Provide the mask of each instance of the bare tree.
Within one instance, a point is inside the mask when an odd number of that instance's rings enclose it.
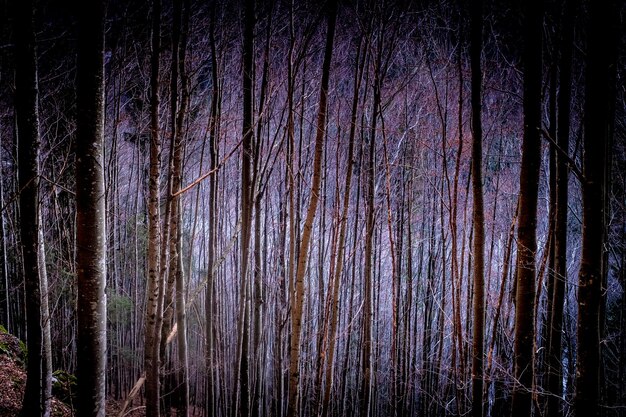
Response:
[[[577,349],[575,408],[576,416],[588,416],[595,417],[600,415],[600,393],[601,343],[600,336],[603,325],[600,314],[602,301],[603,264],[605,229],[605,206],[603,202],[603,195],[608,184],[604,174],[607,161],[607,150],[611,142],[612,123],[615,95],[615,69],[618,33],[617,28],[617,9],[612,1],[607,4],[590,3],[589,37],[588,41],[584,125],[584,161],[582,254],[578,280],[579,289],[578,294]]]
[[[563,315],[565,292],[565,286],[567,279],[567,244],[568,176],[567,155],[556,154],[556,206],[554,236],[554,274],[552,307],[549,319],[549,330],[547,360],[548,364],[548,384],[547,388],[550,393],[547,400],[547,411],[548,415],[557,417],[562,415],[561,402],[563,387],[562,340],[563,326]],[[563,5],[559,69],[559,79],[557,133],[558,145],[563,152],[568,152],[569,146],[570,124],[570,114],[573,36],[574,26],[573,18],[575,1],[565,1]]]
[[[328,88],[330,73],[330,66],[332,58],[336,18],[336,2],[330,1],[327,5],[327,29],[325,50],[322,68],[322,78],[319,93],[319,100],[315,140],[313,171],[311,194],[304,224],[299,250],[294,286],[294,291],[291,309],[292,329],[290,352],[288,417],[295,417],[299,415],[298,400],[299,395],[300,363],[300,343],[304,297],[304,280],[307,264],[307,260],[312,233],[313,224],[315,217],[320,194],[322,156],[324,145],[327,111]]]
[[[473,0],[471,6],[471,61],[472,89],[471,93],[473,142],[472,147],[472,179],[473,201],[473,253],[474,257],[473,270],[474,289],[473,306],[473,341],[472,364],[472,412],[474,417],[483,417],[483,372],[484,350],[485,307],[484,294],[485,289],[484,278],[484,216],[482,178],[482,123],[481,119],[482,95],[482,73],[481,64],[482,42],[482,0]]]
[[[39,188],[39,155],[40,141],[39,124],[37,52],[34,25],[34,5],[32,1],[16,3],[15,37],[16,49],[16,87],[15,104],[18,145],[18,179],[20,191],[19,201],[20,217],[20,230],[26,299],[27,344],[29,352],[27,371],[27,379],[22,411],[22,416],[49,416],[51,411],[51,382],[52,372],[50,338],[50,326],[48,306],[48,289],[45,265],[45,255],[40,211]]]
[[[534,377],[533,350],[535,333],[534,324],[535,284],[536,233],[538,190],[540,161],[541,103],[541,82],[542,8],[542,1],[529,1],[524,4],[524,45],[523,49],[524,81],[523,109],[524,113],[524,135],[522,147],[522,162],[520,174],[520,193],[518,225],[518,246],[515,319],[514,370],[515,382],[512,401],[512,417],[519,417],[531,415],[533,381]]]

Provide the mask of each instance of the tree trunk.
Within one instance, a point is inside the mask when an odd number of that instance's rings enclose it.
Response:
[[[314,153],[313,174],[311,189],[311,195],[307,211],[300,244],[294,285],[295,289],[291,310],[292,314],[292,328],[290,352],[289,387],[288,417],[295,417],[299,415],[298,403],[300,374],[299,370],[300,342],[304,296],[304,280],[313,224],[319,199],[322,169],[322,156],[324,145],[327,111],[327,102],[330,67],[332,58],[336,16],[336,3],[331,1],[328,12],[328,24],[320,90]]]
[[[514,376],[516,381],[513,390],[512,417],[526,417],[531,414],[533,381],[534,377],[533,366],[535,285],[536,230],[539,172],[540,166],[541,97],[542,5],[540,1],[530,1],[525,3],[523,60],[524,66],[524,94],[523,99],[524,121],[524,135],[522,147],[522,162],[520,176],[520,192],[518,234],[518,245],[514,355]]]
[[[159,350],[161,335],[160,321],[157,316],[159,309],[159,304],[163,302],[159,297],[162,284],[159,260],[160,237],[160,199],[161,141],[159,135],[159,85],[161,21],[161,0],[153,0],[152,13],[151,75],[150,86],[150,144],[148,212],[148,232],[147,263],[148,273],[145,342],[144,355],[144,366],[146,373],[146,386],[145,390],[146,402],[146,415],[160,416],[160,406],[159,395],[160,391],[159,376]]]
[[[600,336],[601,328],[600,313],[602,294],[602,266],[603,262],[605,218],[603,199],[603,194],[606,186],[604,175],[606,148],[611,143],[610,132],[614,94],[614,68],[617,49],[617,11],[612,1],[607,4],[593,2],[589,4],[590,12],[585,98],[584,131],[583,231],[582,242],[582,254],[579,275],[577,338],[577,358],[575,408],[575,415],[579,417],[584,416],[595,417],[599,415],[600,365]]]
[[[473,141],[472,148],[472,169],[473,209],[473,253],[474,257],[473,270],[474,289],[473,306],[473,316],[474,320],[473,329],[472,378],[472,413],[474,417],[483,417],[483,365],[484,349],[483,345],[485,320],[484,281],[484,215],[482,181],[482,124],[481,120],[482,82],[481,56],[482,46],[482,0],[473,0],[471,6],[471,65],[472,87],[471,96]]]
[[[171,265],[170,272],[175,276],[176,284],[176,311],[178,354],[177,409],[177,416],[188,416],[189,401],[188,359],[187,354],[187,329],[184,272],[182,252],[182,202],[180,194],[172,197],[171,227],[170,260]],[[181,84],[181,101],[177,116],[174,149],[172,177],[172,190],[179,190],[182,183],[184,125],[190,98],[185,56],[187,44],[190,7],[189,0],[184,0],[184,9],[181,16],[182,24],[180,46],[178,50],[179,57],[178,61]]]
[[[22,416],[49,416],[51,411],[51,372],[50,329],[48,306],[48,292],[45,265],[45,255],[40,210],[39,193],[39,156],[40,140],[39,127],[37,55],[34,25],[34,5],[32,1],[16,3],[15,35],[16,53],[16,84],[15,105],[18,145],[18,172],[20,223],[20,231],[26,299],[27,346],[29,354],[26,385],[22,408]]]
[[[96,1],[81,5],[79,18],[78,61],[76,167],[76,209],[77,215],[76,248],[76,263],[78,275],[78,312],[77,366],[78,390],[77,416],[105,416],[106,328],[105,267],[105,220],[103,166],[104,93],[104,1]]]
[[[321,415],[325,416],[329,415],[330,403],[330,399],[333,383],[333,364],[334,360],[339,311],[339,292],[342,273],[344,265],[346,234],[353,165],[354,153],[354,141],[356,133],[359,93],[364,65],[360,58],[362,54],[362,49],[361,44],[359,44],[355,61],[356,65],[354,80],[354,93],[353,97],[348,149],[347,169],[343,194],[342,212],[339,222],[338,252],[335,261],[334,277],[332,278],[333,288],[328,291],[332,293],[331,306],[331,314],[328,340],[328,353],[326,365],[326,376],[325,381]]]
[[[548,374],[548,384],[547,389],[550,394],[547,400],[547,414],[551,416],[560,417],[562,413],[563,379],[562,348],[563,312],[565,292],[565,285],[567,278],[567,229],[568,195],[568,173],[567,160],[565,156],[557,154],[556,179],[556,204],[554,241],[554,263],[555,267],[553,289],[552,313],[549,319]],[[574,1],[567,1],[563,3],[565,8],[562,19],[561,52],[559,67],[559,80],[557,132],[558,145],[563,151],[568,152],[569,146],[570,121],[571,75],[574,24],[573,23]]]
[[[250,321],[248,272],[249,266],[249,251],[252,221],[252,199],[253,187],[251,175],[253,152],[253,110],[254,50],[255,0],[245,0],[244,6],[243,57],[243,129],[242,133],[243,141],[241,173],[241,230],[240,251],[241,273],[240,288],[240,337],[237,380],[239,387],[234,393],[235,399],[239,398],[241,405],[240,415],[248,417],[249,411],[250,394],[249,379],[249,343]],[[236,405],[232,412],[237,412]]]
[[[10,304],[9,295],[10,291],[9,284],[6,238],[5,214],[3,210],[0,214],[0,325],[3,325],[8,332],[12,332],[12,328],[10,325]],[[0,168],[0,206],[4,208],[4,174]],[[3,146],[1,133],[0,135],[0,147]]]
[[[209,213],[207,247],[207,282],[205,302],[206,336],[206,344],[205,351],[207,376],[205,413],[210,416],[216,415],[216,381],[215,370],[216,366],[215,359],[215,319],[214,315],[215,307],[214,292],[216,253],[217,200],[218,174],[211,176],[209,180]],[[215,4],[211,12],[211,18],[209,38],[211,51],[212,79],[213,87],[211,99],[211,114],[209,124],[209,146],[210,170],[216,169],[218,153],[218,140],[217,136],[220,113],[220,93],[218,69],[218,59],[216,50],[215,29]]]

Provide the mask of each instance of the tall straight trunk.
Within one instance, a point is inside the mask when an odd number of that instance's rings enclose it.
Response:
[[[240,415],[245,416],[249,415],[250,388],[249,383],[249,338],[250,324],[248,275],[249,259],[249,251],[252,221],[252,199],[253,187],[251,173],[253,153],[253,100],[254,52],[255,0],[245,0],[244,5],[243,53],[243,143],[241,173],[241,230],[240,251],[241,273],[240,286],[240,340],[237,377],[239,388],[234,394],[241,404]],[[237,412],[237,407],[233,407],[233,411]]]
[[[516,381],[513,389],[512,410],[512,417],[526,417],[531,414],[532,402],[532,387],[534,376],[533,367],[535,283],[536,234],[538,191],[540,160],[541,103],[542,29],[542,2],[538,0],[525,2],[523,62],[524,66],[524,92],[523,99],[524,121],[524,135],[522,147],[522,162],[520,176],[520,187],[516,297],[514,357],[514,376]]]
[[[180,187],[180,173],[176,172],[179,166],[176,161],[177,157],[176,152],[180,155],[178,118],[179,112],[179,70],[182,6],[182,0],[173,0],[171,47],[170,54],[171,59],[169,76],[170,86],[170,140],[167,183],[162,230],[163,234],[161,241],[161,273],[163,278],[162,295],[162,312],[158,313],[162,322],[161,327],[162,336],[160,341],[159,354],[163,383],[168,385],[162,391],[173,392],[172,381],[171,364],[166,356],[167,340],[172,329],[172,321],[174,313],[174,292],[176,281],[175,265],[177,261],[175,252],[177,235],[177,224],[179,220],[177,202],[177,198],[172,197]],[[171,404],[171,396],[164,396],[164,406],[167,412]]]
[[[590,10],[584,117],[584,158],[582,254],[579,275],[577,338],[575,413],[577,417],[586,416],[595,417],[599,415],[600,365],[600,336],[602,323],[600,317],[602,294],[602,273],[605,218],[603,195],[608,184],[604,175],[608,147],[611,142],[612,109],[613,109],[615,81],[614,67],[617,53],[617,10],[613,1],[609,1],[608,4],[593,2],[589,4]]]
[[[177,416],[187,417],[189,406],[189,383],[188,370],[186,309],[184,271],[182,252],[182,203],[180,194],[172,197],[172,218],[170,226],[172,228],[170,252],[171,272],[175,276],[176,284],[176,311],[178,355],[177,408]],[[182,182],[184,123],[190,98],[189,87],[189,82],[186,69],[186,58],[185,60],[188,33],[190,6],[189,0],[183,0],[182,22],[180,46],[178,53],[179,72],[181,83],[181,101],[177,116],[172,175],[172,190],[180,189]]]
[[[76,208],[77,214],[76,237],[76,265],[78,276],[78,303],[77,376],[79,382],[77,392],[77,416],[105,416],[106,328],[105,269],[105,225],[103,163],[104,97],[104,1],[94,1],[87,4],[81,3],[79,19],[78,62],[76,168]]]
[[[27,345],[29,356],[27,367],[27,379],[22,408],[22,416],[49,416],[51,411],[51,382],[50,327],[47,301],[48,295],[39,196],[39,156],[40,140],[39,127],[37,55],[34,25],[34,5],[32,1],[16,3],[15,35],[16,53],[16,71],[15,76],[16,86],[15,105],[18,146],[18,172],[20,223],[20,231],[26,300]]]
[[[568,189],[568,171],[566,156],[557,154],[556,173],[556,205],[554,238],[554,275],[552,309],[552,313],[549,319],[548,374],[548,392],[552,394],[547,397],[547,414],[551,416],[560,417],[562,413],[563,378],[562,347],[563,312],[565,292],[565,283],[567,279],[567,233]],[[568,153],[570,129],[571,72],[574,23],[573,25],[574,1],[565,1],[564,6],[564,11],[562,19],[562,29],[559,68],[559,91],[557,99],[558,114],[557,125],[557,137],[559,148]]]
[[[144,366],[146,374],[145,392],[146,400],[146,415],[160,416],[159,388],[159,348],[161,336],[160,319],[156,316],[159,310],[158,305],[163,301],[159,298],[161,283],[159,258],[160,238],[160,196],[161,144],[159,133],[159,109],[160,105],[159,86],[161,19],[161,0],[153,0],[152,13],[151,64],[150,97],[150,140],[148,214],[148,235],[147,258],[148,275],[147,290],[146,323],[144,355]]]
[[[262,76],[259,98],[257,127],[256,134],[257,141],[254,148],[253,160],[254,172],[253,182],[254,196],[253,200],[254,208],[254,246],[253,250],[254,264],[254,294],[253,325],[254,329],[253,340],[253,346],[255,369],[254,391],[252,395],[252,416],[260,416],[263,405],[264,377],[264,350],[261,341],[263,336],[262,327],[265,298],[263,288],[263,267],[265,263],[265,258],[262,253],[261,223],[262,219],[262,204],[265,187],[261,173],[261,160],[260,156],[262,143],[261,138],[262,130],[265,124],[264,118],[267,92],[269,80],[269,68],[272,22],[272,4],[270,4],[265,43]]]
[[[0,214],[0,298],[1,307],[0,305],[0,324],[4,325],[8,332],[12,332],[12,328],[10,325],[10,311],[9,288],[9,281],[7,257],[6,243],[6,236],[5,215],[3,210]],[[3,182],[4,176],[1,169],[0,172],[0,206],[4,208],[4,186]],[[2,138],[0,135],[0,146],[2,146]]]
[[[344,265],[346,234],[348,219],[349,202],[353,169],[354,149],[354,141],[356,133],[356,128],[360,87],[364,65],[361,59],[362,49],[361,44],[359,44],[357,51],[354,81],[354,92],[353,97],[348,149],[347,169],[343,194],[342,212],[339,222],[338,252],[335,261],[334,277],[332,279],[333,286],[332,290],[330,328],[329,326],[328,345],[328,353],[326,365],[326,374],[322,404],[322,416],[328,415],[330,407],[330,399],[333,383],[333,366],[335,351],[337,329],[339,318],[339,297],[340,283]]]
[[[304,278],[306,270],[313,225],[318,205],[322,173],[322,163],[327,113],[327,104],[330,66],[332,58],[336,16],[336,3],[330,1],[327,20],[327,32],[325,50],[322,71],[322,77],[319,94],[319,105],[317,117],[311,194],[302,233],[298,256],[294,286],[294,291],[291,310],[292,327],[290,353],[288,417],[294,417],[299,415],[298,401],[299,397],[299,384],[300,374],[299,369],[300,343],[304,298]]]
[[[372,335],[372,282],[373,278],[372,267],[373,240],[375,223],[374,214],[375,209],[374,205],[375,183],[375,145],[376,123],[380,98],[380,93],[376,85],[375,87],[369,143],[367,173],[368,171],[367,185],[365,227],[364,272],[363,270],[364,289],[363,312],[362,317],[363,323],[362,346],[361,355],[362,353],[361,366],[362,366],[361,387],[359,394],[360,410],[361,415],[366,417],[369,416],[371,389],[371,357]]]
[[[209,183],[209,214],[207,248],[207,281],[205,303],[206,335],[206,345],[205,350],[207,377],[206,390],[206,411],[209,416],[216,415],[217,406],[216,401],[216,395],[217,389],[216,385],[215,364],[216,351],[215,346],[215,318],[214,314],[215,308],[214,291],[216,254],[217,230],[217,200],[218,174],[210,176]],[[211,18],[209,38],[211,52],[212,80],[213,86],[211,100],[211,112],[209,124],[209,146],[210,170],[214,170],[217,166],[218,150],[218,140],[217,136],[219,123],[220,109],[220,94],[218,64],[215,35],[215,3],[211,12]]]
[[[178,393],[177,416],[182,416],[187,417],[189,414],[189,390],[187,332],[186,303],[185,290],[185,283],[182,248],[182,230],[178,226],[176,242],[177,249],[176,250],[176,316],[177,327],[178,359],[178,382],[177,387]],[[182,212],[180,218],[182,221]]]
[[[471,70],[472,84],[471,97],[473,142],[472,147],[472,179],[473,201],[473,253],[474,257],[473,268],[474,291],[473,304],[473,342],[472,365],[472,413],[474,417],[483,417],[483,372],[485,311],[484,288],[484,217],[482,181],[482,132],[481,109],[482,78],[481,67],[482,35],[482,0],[473,0],[471,6]]]

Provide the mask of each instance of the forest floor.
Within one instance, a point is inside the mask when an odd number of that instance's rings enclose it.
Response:
[[[0,417],[18,417],[20,413],[26,383],[25,358],[25,347],[21,341],[0,328]],[[55,376],[56,386],[53,390],[52,407],[52,417],[73,417],[74,413],[71,406],[62,401],[53,394],[59,393],[59,384],[64,385]],[[107,416],[117,416],[122,404],[122,401],[109,401],[107,404]],[[139,409],[129,410],[125,413],[125,417],[136,417],[144,415],[143,410]],[[62,372],[61,375],[69,375]],[[60,392],[63,392],[62,387]]]
[[[21,409],[23,395],[26,383],[25,358],[25,347],[18,339],[0,329],[0,417],[9,417],[18,416]],[[53,397],[52,402],[52,417],[72,417],[72,413],[70,407],[58,399]]]

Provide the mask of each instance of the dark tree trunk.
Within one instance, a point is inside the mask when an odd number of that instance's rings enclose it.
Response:
[[[16,52],[16,84],[15,105],[18,146],[18,178],[19,190],[20,230],[26,300],[27,345],[29,356],[27,367],[27,380],[22,409],[22,416],[49,416],[51,411],[51,376],[50,326],[47,302],[48,294],[41,227],[41,220],[39,203],[39,155],[40,141],[39,126],[37,57],[34,24],[34,5],[32,1],[16,2],[15,36]]]
[[[536,259],[536,234],[538,191],[540,160],[541,102],[542,30],[542,1],[533,0],[525,3],[523,65],[524,63],[524,95],[523,99],[524,121],[524,136],[522,148],[522,162],[520,176],[520,185],[517,274],[515,313],[514,371],[515,382],[512,401],[512,417],[526,417],[531,416],[533,373],[534,319]]]
[[[214,292],[217,231],[217,196],[218,178],[217,174],[211,176],[209,184],[209,209],[207,255],[207,282],[205,304],[206,332],[206,346],[205,350],[207,374],[206,397],[206,414],[211,416],[216,414],[216,379],[215,370],[216,366],[215,359],[215,319],[214,315],[215,307]],[[211,116],[209,128],[209,148],[210,170],[214,170],[217,165],[218,149],[217,136],[220,113],[220,94],[218,68],[218,59],[216,50],[215,29],[215,5],[212,6],[209,38],[211,51],[212,77],[213,89],[211,99]]]
[[[607,185],[604,173],[607,160],[607,148],[610,144],[615,82],[614,66],[616,58],[618,33],[617,26],[617,11],[612,1],[605,3],[597,2],[590,2],[589,37],[588,41],[584,125],[583,233],[582,240],[582,254],[579,274],[577,340],[578,349],[577,354],[575,409],[576,416],[595,417],[599,415],[600,389],[601,384],[600,375],[600,338],[602,322],[600,314],[602,295],[602,272],[604,244],[605,217],[603,197]]]
[[[105,269],[105,220],[103,166],[104,92],[104,1],[97,1],[81,4],[79,19],[78,53],[77,124],[76,157],[76,208],[77,212],[76,251],[76,265],[78,276],[78,304],[77,375],[78,379],[77,404],[77,416],[105,416],[106,330]]]
[[[253,126],[254,52],[255,0],[245,0],[244,5],[243,50],[243,113],[241,183],[241,229],[240,252],[241,271],[240,288],[240,340],[237,377],[239,387],[234,394],[241,404],[240,415],[248,416],[250,407],[249,364],[250,319],[248,274],[249,264],[249,254],[252,220],[252,194],[253,190],[251,176],[253,149]],[[237,412],[237,407],[233,407],[233,412]]]
[[[472,413],[474,417],[483,417],[483,363],[484,349],[483,345],[485,320],[484,281],[484,215],[482,181],[482,133],[481,110],[481,93],[482,83],[481,62],[482,40],[482,0],[473,0],[471,10],[471,66],[472,86],[471,97],[473,142],[472,147],[472,171],[473,207],[473,226],[474,230],[473,245],[474,258],[473,269],[474,290],[473,305],[473,343],[472,366]]]
[[[554,274],[552,308],[549,320],[548,354],[547,358],[548,368],[548,384],[547,389],[550,394],[547,400],[547,415],[558,417],[562,415],[562,400],[563,391],[562,339],[564,299],[565,293],[565,285],[567,278],[567,222],[568,200],[568,172],[567,161],[564,155],[557,154],[556,173],[556,206],[554,238]],[[573,31],[574,30],[573,17],[574,1],[564,1],[564,7],[559,66],[559,80],[557,132],[558,145],[564,152],[568,152],[569,146],[570,121],[571,77]]]

